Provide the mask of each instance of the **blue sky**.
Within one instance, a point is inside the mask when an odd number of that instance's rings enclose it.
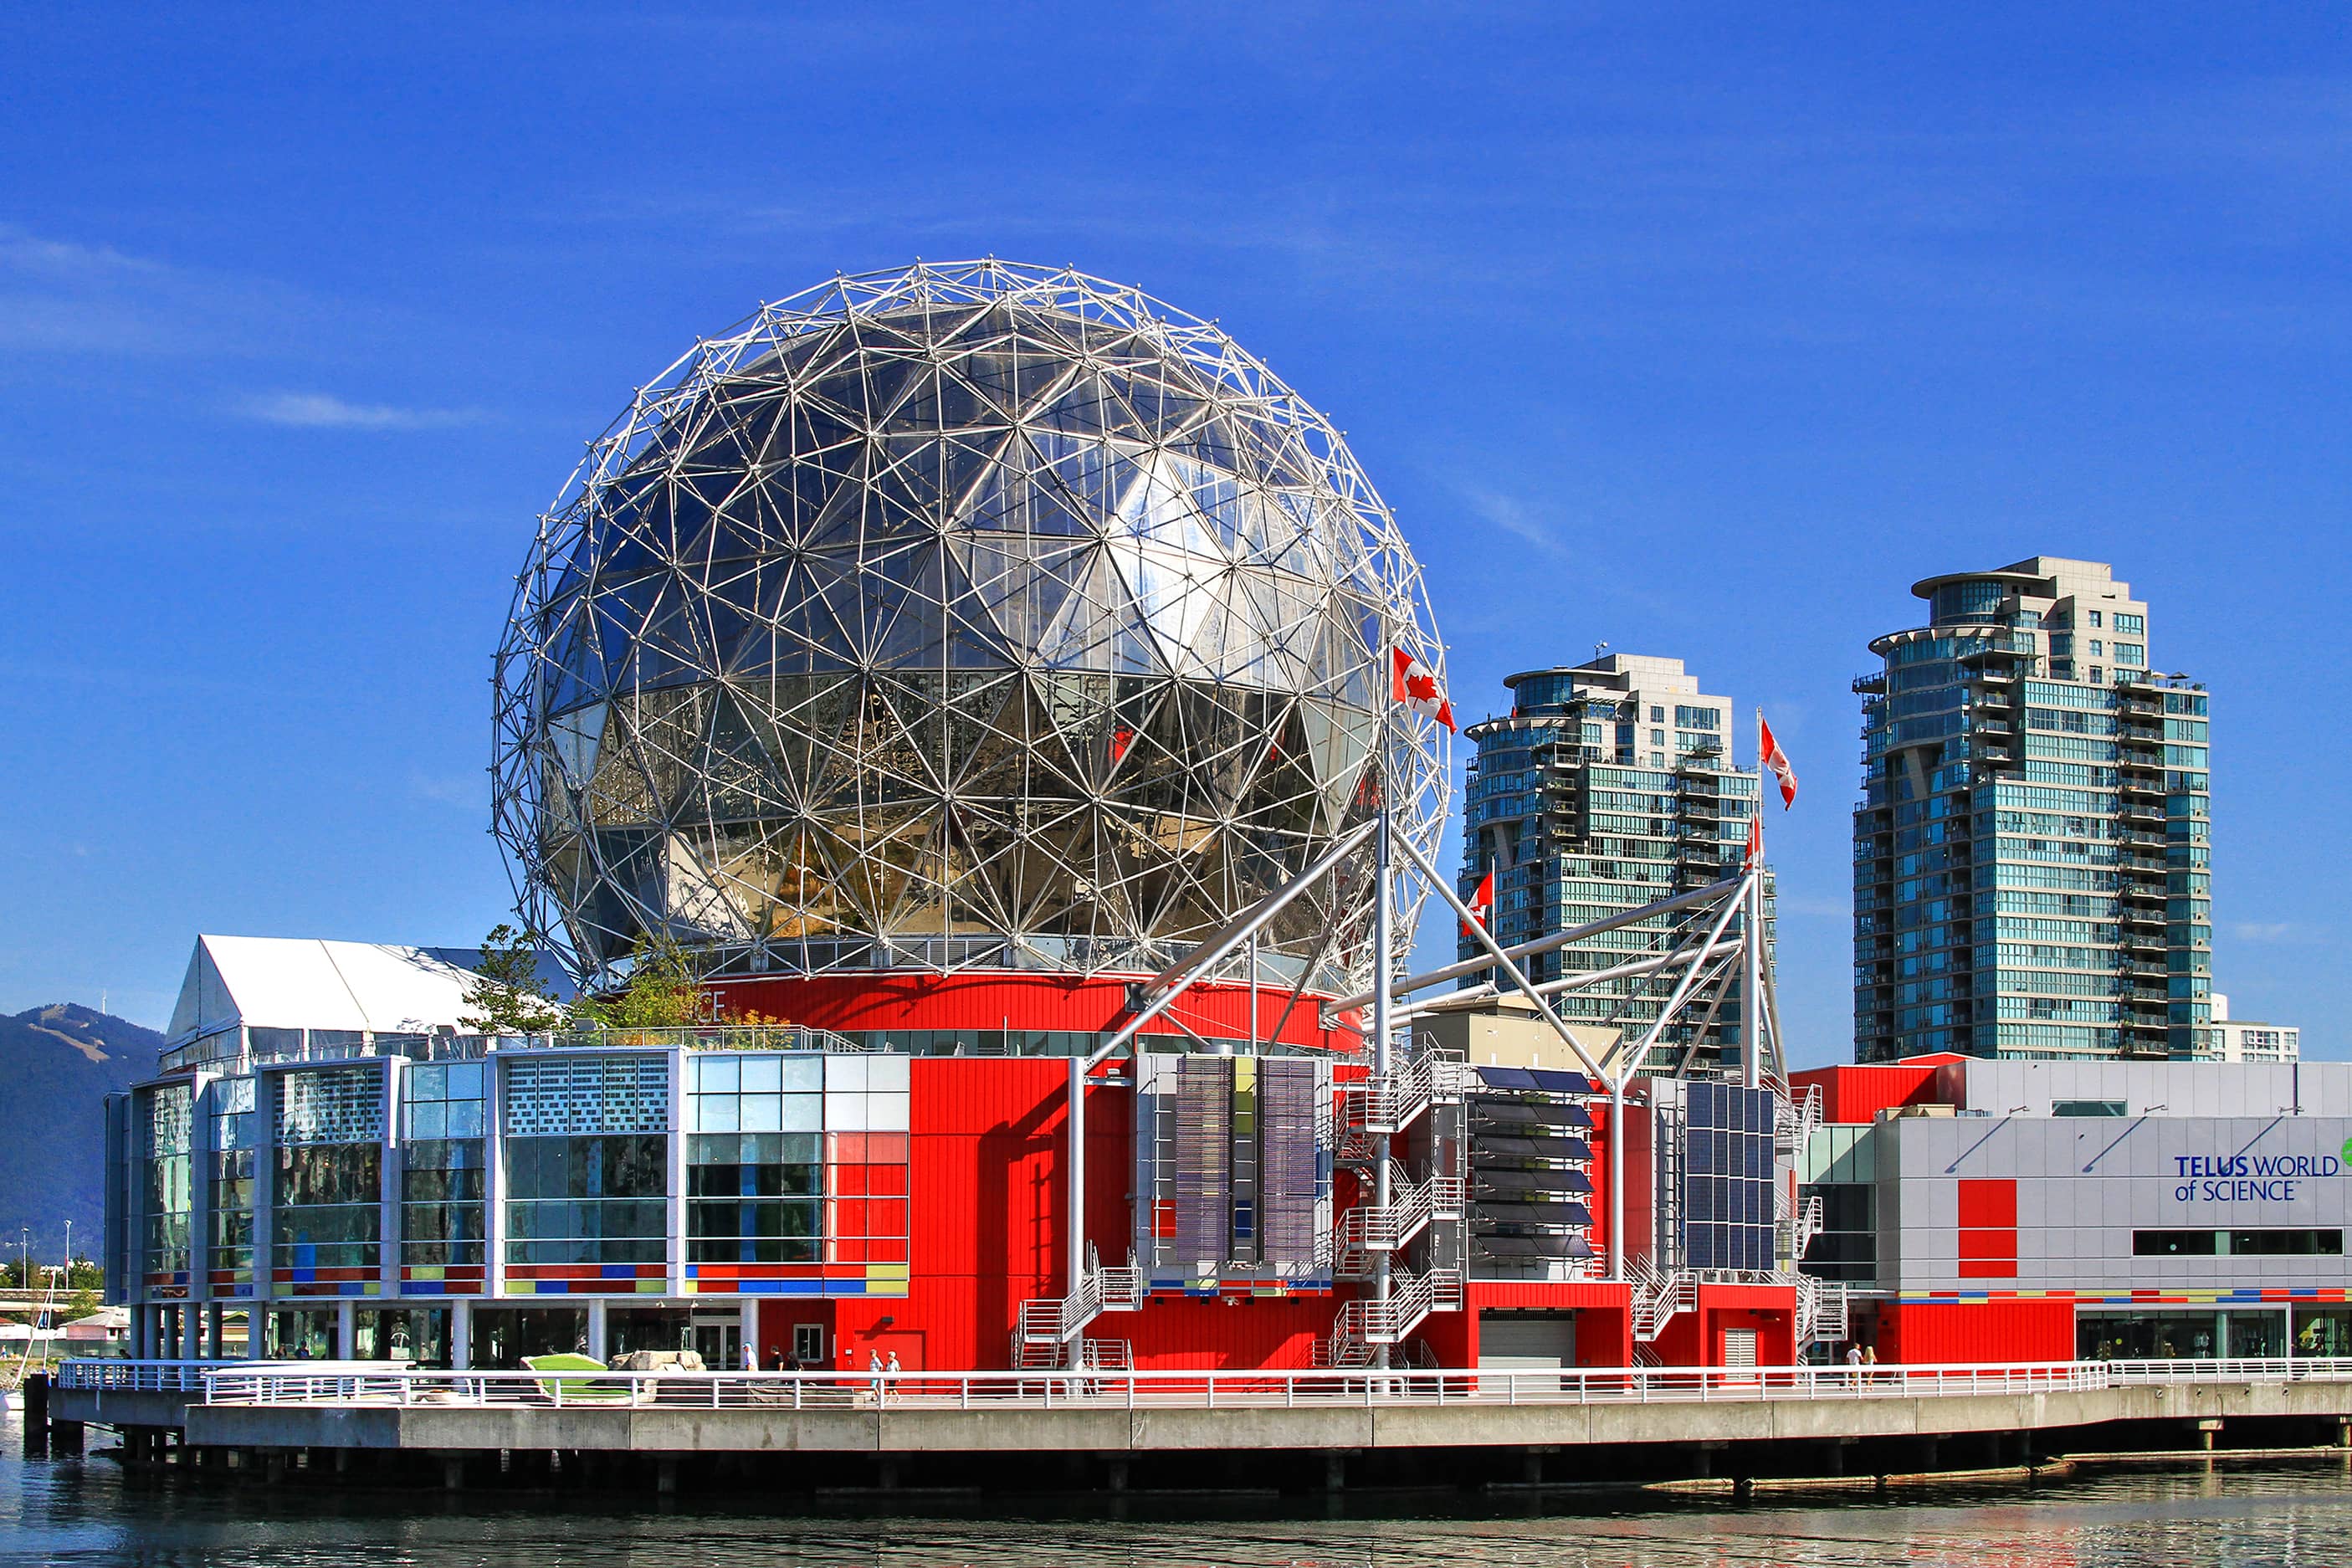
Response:
[[[2352,875],[2352,737],[2347,719],[2352,44],[2331,7],[1704,7],[1246,5],[639,8],[574,5],[405,8],[329,23],[313,8],[14,7],[0,23],[0,1007],[76,998],[160,1026],[198,930],[467,943],[506,911],[506,881],[487,830],[488,661],[535,515],[630,393],[702,334],[834,272],[983,253],[1085,267],[1218,320],[1344,427],[1427,562],[1460,708],[1487,711],[1507,671],[1613,648],[1685,657],[1711,689],[1766,707],[1807,784],[1771,841],[1782,879],[1781,992],[1801,1064],[1849,1058],[1847,816],[1858,773],[1855,675],[1872,634],[1915,622],[1914,578],[2043,552],[2105,559],[2152,603],[2153,658],[2214,688],[2217,980],[2243,1014],[2302,1022],[2311,1055],[2352,1056],[2343,906]]]

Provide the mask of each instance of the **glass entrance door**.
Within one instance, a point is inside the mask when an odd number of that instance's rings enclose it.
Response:
[[[738,1316],[730,1314],[726,1317],[697,1317],[692,1323],[692,1344],[708,1370],[733,1372],[740,1369],[740,1324]]]

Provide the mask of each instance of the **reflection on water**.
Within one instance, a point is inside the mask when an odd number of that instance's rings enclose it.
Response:
[[[2275,1468],[2118,1473],[2011,1488],[1852,1495],[1852,1501],[1690,1502],[1642,1494],[1553,1494],[1544,1500],[1347,1499],[1345,1517],[1319,1517],[1320,1503],[1300,1502],[1220,1519],[1213,1500],[1133,1500],[1127,1518],[965,1513],[876,1519],[775,1517],[755,1498],[601,1508],[575,1494],[537,1496],[218,1489],[127,1477],[108,1458],[24,1461],[17,1419],[0,1424],[0,1563],[169,1564],[175,1568],[306,1564],[337,1568],[528,1562],[541,1568],[625,1563],[630,1568],[740,1568],[751,1563],[948,1568],[970,1563],[1181,1568],[1234,1563],[1257,1568],[1415,1568],[1419,1564],[1672,1568],[1756,1563],[1847,1565],[1967,1563],[1971,1568],[2160,1564],[2165,1568],[2231,1568],[2250,1563],[2352,1564],[2352,1469],[2336,1460]]]

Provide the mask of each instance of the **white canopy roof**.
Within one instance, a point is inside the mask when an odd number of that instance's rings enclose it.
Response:
[[[167,1033],[173,1046],[233,1026],[408,1033],[458,1028],[479,950],[296,939],[203,935],[197,942]],[[550,957],[542,953],[539,970],[560,994],[569,994],[572,987]]]

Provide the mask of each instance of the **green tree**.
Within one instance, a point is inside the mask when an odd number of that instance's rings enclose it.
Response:
[[[613,1029],[652,1029],[687,1027],[699,1022],[699,970],[695,959],[670,938],[657,935],[646,940],[637,946],[625,988],[610,996],[583,1000],[574,1011],[586,1019]]]
[[[480,961],[475,967],[476,979],[463,999],[470,1011],[460,1018],[465,1027],[477,1033],[500,1035],[541,1033],[562,1028],[569,1020],[548,984],[538,973],[539,948],[528,934],[502,921],[489,931],[480,950]]]

